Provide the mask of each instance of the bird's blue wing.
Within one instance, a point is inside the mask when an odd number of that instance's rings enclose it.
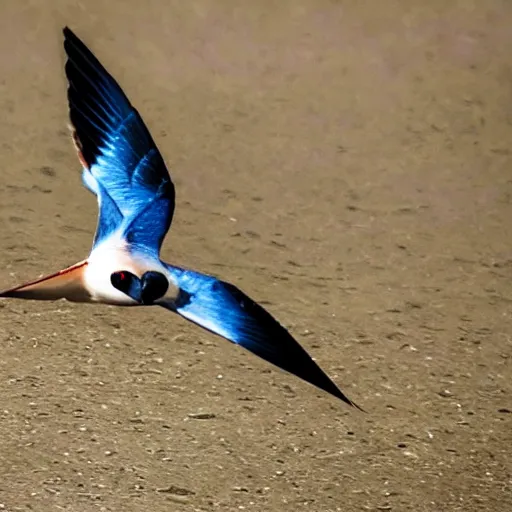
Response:
[[[99,181],[94,184],[98,201],[99,212],[98,217],[97,227],[93,244],[93,248],[96,246],[102,241],[107,239],[110,235],[118,230],[123,224],[124,218],[116,204]]]
[[[160,196],[155,196],[153,199],[149,200],[145,206],[128,222],[123,225],[122,237],[132,249],[132,251],[143,252],[149,252],[153,255],[158,255],[158,251],[155,253],[155,242],[159,249],[166,231],[164,224],[166,221],[166,212],[168,203],[167,198]]]
[[[161,243],[170,226],[174,210],[175,190],[164,161],[140,115],[130,102],[118,84],[86,46],[67,26],[64,30],[64,47],[68,58],[65,69],[69,84],[68,95],[70,119],[74,129],[74,138],[84,170],[84,184],[98,196],[105,191],[115,204],[126,226],[136,227],[136,219],[140,212],[147,211],[148,204],[157,201],[159,205],[159,218],[153,222],[153,239],[144,241],[153,250],[159,251]],[[104,238],[97,235],[96,244]]]
[[[214,277],[201,274],[193,271],[167,265],[168,270],[181,291],[176,302],[160,304],[202,327],[239,345],[265,360],[335,396],[348,404],[360,408],[344,395],[333,382],[283,326],[278,323],[266,310],[247,296],[232,284],[221,281]]]

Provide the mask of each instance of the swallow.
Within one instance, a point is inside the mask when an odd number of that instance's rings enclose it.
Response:
[[[72,137],[82,168],[82,183],[98,198],[98,221],[91,251],[87,259],[58,272],[1,292],[0,297],[5,298],[55,301],[61,299],[82,303],[99,303],[121,306],[160,306],[242,347],[278,367],[304,380],[352,406],[361,409],[345,395],[290,334],[270,313],[235,286],[216,277],[166,263],[160,259],[160,249],[171,224],[175,206],[175,188],[163,159],[146,125],[119,85],[82,41],[66,26],[64,32],[64,47],[67,57],[65,68],[68,84],[67,94]]]

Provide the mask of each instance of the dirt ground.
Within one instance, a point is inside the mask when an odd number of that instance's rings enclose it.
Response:
[[[293,333],[351,398],[369,411],[362,414],[222,340],[162,310],[15,301],[0,302],[0,510],[11,511],[346,511],[512,511],[512,284],[512,4],[508,1],[268,1],[80,1],[26,2],[3,0],[0,9],[0,230],[0,289],[76,262],[88,254],[96,222],[96,199],[81,186],[78,162],[68,134],[61,28],[68,23],[116,76],[145,119],[169,165],[177,188],[177,212],[163,251],[166,260],[222,276],[267,306]]]

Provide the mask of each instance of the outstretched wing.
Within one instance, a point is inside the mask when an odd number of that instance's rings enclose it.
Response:
[[[95,245],[122,226],[124,232],[122,236],[128,239],[132,244],[143,245],[149,250],[158,252],[171,223],[174,210],[175,190],[164,161],[140,115],[130,102],[118,84],[86,46],[67,26],[64,30],[64,47],[68,58],[65,69],[69,84],[68,91],[70,119],[74,129],[73,137],[84,169],[83,176],[84,183],[98,198],[100,211]],[[151,227],[149,236],[146,227]]]
[[[159,304],[204,328],[237,344],[278,367],[293,374],[340,399],[350,405],[360,408],[342,393],[334,383],[283,326],[278,323],[268,312],[233,285],[193,271],[167,265],[168,270],[181,291],[177,301]]]

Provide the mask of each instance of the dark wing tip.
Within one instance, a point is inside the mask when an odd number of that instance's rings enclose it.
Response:
[[[107,137],[115,129],[119,122],[131,109],[130,103],[117,83],[93,54],[74,32],[66,26],[63,30],[64,38],[64,47],[67,57],[65,71],[68,82],[68,99],[70,120],[74,130],[73,138],[79,152],[79,159],[90,167],[95,161],[99,155]]]
[[[219,286],[228,292],[244,313],[239,332],[242,337],[238,343],[268,361],[323,390],[346,403],[364,412],[362,408],[348,398],[310,356],[307,352],[279,322],[267,311],[232,284],[219,281]]]
[[[360,406],[356,403],[354,402],[345,395],[337,388],[339,393],[335,394],[336,393],[332,393],[333,395],[341,400],[345,403],[364,413],[368,412],[365,410]]]
[[[71,29],[67,26],[66,25],[63,29],[63,33],[66,39],[67,38],[75,38],[77,37]]]
[[[92,56],[97,63],[97,59],[93,56],[91,51],[87,47],[81,40],[70,28],[66,26],[63,30],[64,40],[64,47],[69,59],[72,53],[80,52],[89,58]]]
[[[63,33],[65,41],[65,46],[67,42],[69,45],[73,45],[77,47],[81,50],[85,49],[87,54],[88,53],[92,53],[88,50],[86,46],[76,34],[67,26],[66,25],[63,29]]]

